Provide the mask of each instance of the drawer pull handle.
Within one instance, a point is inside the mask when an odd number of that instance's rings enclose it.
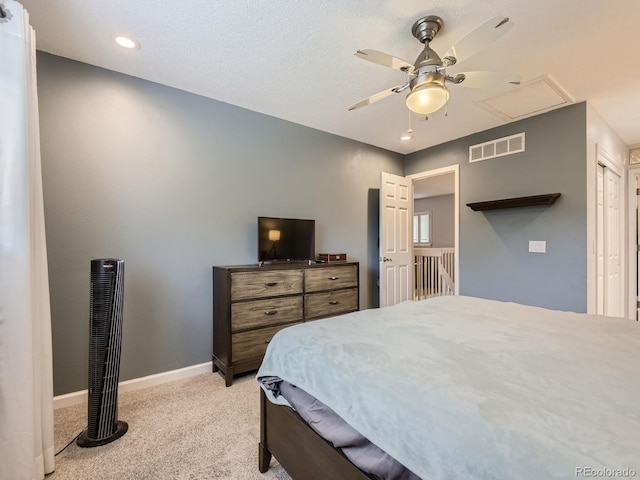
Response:
[[[278,282],[268,282],[263,284],[268,287],[272,287],[278,284],[276,283]]]
[[[266,316],[267,315],[273,315],[277,314],[277,310],[268,310],[264,312]]]
[[[340,277],[333,276],[328,278],[330,279],[328,280],[336,280]]]
[[[335,300],[331,301],[328,303],[331,305],[337,305],[339,302]]]

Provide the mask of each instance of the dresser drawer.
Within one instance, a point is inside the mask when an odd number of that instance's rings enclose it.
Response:
[[[231,326],[232,332],[281,323],[302,320],[303,316],[303,298],[300,294],[299,296],[247,301],[245,302],[235,303],[231,305]]]
[[[310,292],[349,287],[353,286],[357,286],[357,265],[346,265],[344,266],[337,266],[318,268],[315,269],[311,268],[306,271],[305,276],[305,291]]]
[[[271,339],[278,331],[291,325],[291,324],[263,328],[235,334],[232,335],[232,362],[240,362],[254,358],[258,358],[264,356],[268,344]]]
[[[358,300],[357,287],[348,289],[319,293],[305,295],[305,318],[314,318],[335,315],[357,310],[358,308]]]
[[[276,270],[260,272],[236,272],[231,274],[231,291],[230,293],[232,301],[273,296],[302,293],[303,271],[301,270],[290,270],[280,271]]]

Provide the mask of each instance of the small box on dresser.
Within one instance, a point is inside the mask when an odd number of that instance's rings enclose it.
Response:
[[[359,264],[355,262],[346,262],[338,264],[290,263],[264,265],[224,266],[213,266],[213,371],[220,371],[224,376],[226,385],[230,386],[235,375],[257,369],[261,363],[269,341],[281,329],[298,323],[355,311],[359,309]]]
[[[318,260],[322,262],[345,262],[347,261],[347,257],[346,253],[322,253],[318,254]]]

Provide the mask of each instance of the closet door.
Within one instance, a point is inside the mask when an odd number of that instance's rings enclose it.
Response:
[[[604,315],[605,296],[605,270],[604,253],[605,249],[604,244],[604,191],[604,173],[605,167],[598,165],[597,176],[597,227],[596,248],[597,258],[596,262],[597,280],[597,286],[596,313],[600,315]]]
[[[606,166],[598,165],[597,179],[597,292],[596,313],[609,316],[624,316],[623,302],[624,298],[623,292],[621,254],[622,227],[621,220],[622,213],[620,206],[620,176]]]
[[[623,316],[624,312],[622,306],[623,296],[621,262],[621,219],[620,196],[620,176],[608,168],[604,168],[604,214],[605,230],[604,234],[605,256],[605,315],[616,316]]]

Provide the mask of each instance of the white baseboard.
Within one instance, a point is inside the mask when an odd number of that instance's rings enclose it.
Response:
[[[120,393],[138,390],[143,388],[193,376],[212,371],[212,362],[206,362],[206,363],[195,365],[161,373],[138,378],[121,382],[119,382],[118,390]],[[88,389],[83,391],[74,392],[54,397],[53,401],[54,409],[62,408],[87,402]]]

